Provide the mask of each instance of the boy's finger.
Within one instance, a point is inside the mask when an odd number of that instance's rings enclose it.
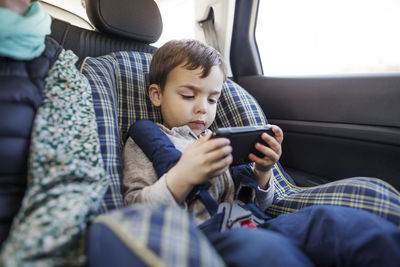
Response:
[[[219,138],[206,139],[209,140],[208,144],[210,145],[210,149],[214,149],[219,147],[228,145],[230,144],[230,140],[228,138],[224,137],[217,137]]]
[[[230,140],[226,138],[215,138],[217,139],[212,139],[205,143],[203,147],[205,153],[210,153],[221,150],[225,150],[230,148],[231,150],[230,141]]]
[[[280,153],[281,147],[280,143],[273,137],[265,133],[264,133],[262,137],[263,139],[268,145],[267,148],[264,144],[258,143],[256,143],[256,149],[263,153],[264,152],[259,150],[261,149],[267,149],[268,147],[276,153]]]
[[[283,132],[281,128],[279,126],[275,125],[271,125],[273,133],[274,133],[274,138],[280,143],[278,144],[282,144],[283,138]]]
[[[263,155],[264,156],[259,158],[271,157],[276,154],[279,154],[279,146],[276,141],[277,140],[272,141],[276,144],[269,144],[269,147],[266,146],[262,144],[258,143],[255,144],[255,146],[256,150],[262,153]]]
[[[229,155],[231,155],[232,151],[232,147],[228,145],[224,145],[226,146],[223,146],[218,149],[213,150],[208,152],[208,157],[211,162],[227,157]]]
[[[260,158],[251,152],[249,155],[249,159],[254,162],[260,165],[264,166],[268,166],[272,165],[278,161],[279,160],[279,156],[275,153],[271,151],[270,152],[266,154],[269,154],[264,156],[266,157]]]
[[[270,135],[266,133],[263,133],[261,137],[264,142],[266,142],[267,146],[276,152],[278,152],[280,149],[280,144],[278,140],[273,136]],[[259,150],[257,147],[259,146],[257,145],[263,145],[259,148],[265,147],[265,145],[260,143],[257,143],[256,145],[256,149]],[[262,151],[261,151],[259,152],[264,152]]]
[[[212,132],[210,132],[206,133],[207,134],[201,136],[199,139],[201,142],[204,142],[210,139],[212,135]]]
[[[213,174],[215,175],[218,175],[222,173],[228,169],[230,164],[232,163],[232,155],[230,154],[225,157],[218,160],[212,162],[210,166],[211,172],[217,172]]]

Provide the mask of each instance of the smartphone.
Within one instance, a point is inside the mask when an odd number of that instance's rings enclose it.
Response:
[[[259,157],[263,157],[262,153],[261,153],[255,149],[254,145],[258,142],[267,146],[268,146],[261,138],[261,134],[265,132],[270,135],[274,136],[271,125],[266,125],[264,126],[250,126],[238,127],[220,128],[213,134],[212,138],[225,137],[230,139],[231,145],[233,150],[232,152],[233,160],[231,165],[235,165],[246,164],[251,162],[248,156],[251,152],[252,153]]]

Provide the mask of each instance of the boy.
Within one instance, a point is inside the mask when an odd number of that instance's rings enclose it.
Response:
[[[215,117],[217,102],[226,77],[224,63],[217,53],[211,54],[208,60],[204,54],[215,52],[197,42],[177,43],[170,42],[158,51],[158,55],[166,51],[172,56],[158,60],[157,53],[151,65],[149,96],[154,105],[161,108],[164,125],[159,125],[164,132],[174,140],[175,145],[183,149],[187,147],[181,159],[176,166],[158,180],[139,180],[136,172],[124,172],[136,175],[135,177],[125,176],[128,188],[125,198],[128,203],[143,202],[156,202],[185,204],[183,201],[194,185],[207,181],[214,177],[211,181],[211,194],[214,199],[231,202],[234,194],[234,186],[227,170],[232,160],[229,139],[217,139],[209,140],[212,133],[208,129]],[[273,186],[270,186],[271,168],[279,158],[282,139],[282,131],[275,125],[274,128],[276,139],[266,134],[262,137],[271,147],[260,146],[259,150],[267,155],[264,159],[260,159],[250,154],[251,159],[256,162],[254,169],[255,178],[262,189],[258,195],[258,203],[262,208],[266,208],[272,203],[273,191]],[[195,217],[198,223],[208,219],[209,215],[203,205],[197,201],[189,210],[195,213]],[[197,59],[192,60],[206,61],[204,69],[196,65],[185,65],[186,58],[191,56],[189,51],[204,48],[203,54],[199,54]],[[129,161],[132,155],[141,152],[129,152],[132,142],[131,138],[127,144],[126,171],[130,165]],[[143,190],[136,190],[137,182],[148,184]],[[191,146],[190,144],[201,134],[205,135]],[[182,45],[187,45],[187,53],[183,52]],[[177,133],[169,131],[176,127]],[[143,179],[148,179],[149,175],[143,175]],[[168,64],[166,68],[161,68],[164,64]],[[147,169],[152,169],[150,165]]]
[[[233,202],[237,190],[228,169],[232,161],[230,141],[224,138],[210,139],[211,134],[208,129],[215,117],[217,103],[226,74],[223,61],[219,53],[210,47],[193,40],[170,41],[156,51],[150,69],[150,84],[148,93],[152,104],[161,109],[163,125],[159,124],[160,129],[166,134],[178,150],[183,152],[178,162],[158,178],[152,163],[132,138],[128,139],[123,152],[123,177],[126,188],[125,203],[130,204],[143,202],[152,203],[168,203],[186,208],[193,216],[197,225],[210,218],[209,208],[199,200],[184,201],[195,186],[205,182],[211,182],[207,191],[216,202]],[[394,226],[375,216],[359,210],[339,207],[310,207],[297,212],[270,220],[259,230],[238,229],[208,234],[208,238],[228,265],[248,265],[299,266],[347,264],[354,266],[371,263],[377,256],[381,264],[384,258],[375,252],[371,257],[370,249],[376,249],[377,244],[371,248],[372,240],[357,242],[351,240],[351,236],[364,235],[371,232],[384,236],[382,246],[394,253],[399,251],[399,245],[393,246],[393,237],[400,234]],[[256,202],[263,211],[269,207],[273,201],[274,190],[271,167],[280,159],[283,134],[279,127],[273,126],[274,138],[264,133],[261,137],[270,147],[256,144],[256,149],[264,155],[261,159],[250,153],[249,157],[254,163],[252,170],[258,186]],[[356,230],[360,221],[367,220],[371,225],[361,233]],[[319,225],[321,219],[330,221],[329,226]],[[353,222],[337,220],[345,218],[354,216]],[[326,233],[333,236],[326,240]],[[347,255],[352,255],[352,259],[346,259]],[[318,243],[318,249],[312,246]]]

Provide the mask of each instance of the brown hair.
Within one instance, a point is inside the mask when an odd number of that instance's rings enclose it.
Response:
[[[226,66],[220,53],[215,49],[196,40],[184,39],[186,40],[173,40],[166,43],[156,51],[151,62],[149,76],[150,84],[156,84],[160,86],[161,90],[163,90],[169,73],[176,67],[184,63],[183,67],[189,70],[194,70],[200,67],[202,68],[202,73],[201,78],[204,78],[208,76],[210,71],[213,66],[220,66],[225,81],[226,79]]]

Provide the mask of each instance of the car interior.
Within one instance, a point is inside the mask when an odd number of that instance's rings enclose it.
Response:
[[[284,133],[283,151],[279,166],[286,180],[295,186],[308,187],[355,176],[377,177],[391,184],[395,189],[400,190],[400,93],[400,72],[364,74],[289,76],[270,77],[264,75],[257,44],[254,36],[259,0],[213,1],[209,0],[203,7],[198,23],[208,27],[201,39],[219,48],[229,60],[230,72],[230,83],[226,85],[242,97],[253,99],[258,103],[269,122],[280,126]],[[118,85],[128,83],[128,78],[118,80],[118,74],[124,70],[122,65],[128,62],[135,62],[125,67],[136,74],[135,81],[145,84],[151,55],[158,49],[154,44],[161,36],[163,29],[162,15],[155,1],[147,0],[85,0],[84,4],[90,23],[67,11],[43,1],[39,1],[52,16],[52,31],[50,36],[66,49],[72,50],[79,58],[77,65],[92,85],[99,86],[91,75],[96,75],[108,82],[93,100],[101,103],[107,102],[115,114],[113,123],[99,115],[101,111],[95,107],[103,157],[108,173],[115,182],[108,192],[102,212],[123,206],[122,195],[115,200],[113,193],[122,192],[120,163],[106,163],[110,154],[119,156],[130,124],[141,118],[151,118],[158,122],[160,118],[153,109],[132,115],[127,111],[136,104],[126,99],[119,103],[115,95],[107,99],[101,94],[110,95],[108,85],[126,98],[132,97],[127,88]],[[233,17],[220,17],[223,9],[232,10]],[[111,142],[100,133],[115,134]],[[106,127],[111,124],[117,128],[114,133]],[[3,223],[9,228],[11,221]],[[231,35],[223,35],[228,30]],[[218,126],[225,125],[220,121]],[[218,24],[221,20],[226,22]]]
[[[398,115],[400,111],[397,103],[400,98],[398,87],[400,77],[398,72],[363,74],[323,75],[292,77],[274,77],[264,76],[254,35],[258,5],[258,1],[243,1],[239,0],[235,2],[231,38],[222,35],[218,29],[205,30],[205,39],[213,41],[208,35],[213,35],[225,41],[220,47],[226,47],[229,43],[229,49],[223,48],[228,55],[232,73],[230,77],[254,96],[262,108],[270,123],[279,125],[285,133],[281,162],[285,169],[299,186],[310,186],[355,176],[379,177],[400,189],[398,156],[400,155],[399,130],[400,123]],[[155,3],[151,1],[117,1],[112,8],[101,1],[86,1],[87,13],[96,30],[90,30],[79,27],[57,18],[53,19],[52,32],[51,36],[66,48],[74,51],[80,58],[78,65],[88,56],[95,57],[115,51],[133,50],[153,53],[156,49],[152,44],[160,37],[162,29],[161,16]],[[219,20],[215,16],[221,16],[220,7],[216,4],[210,4],[201,22]],[[112,16],[120,2],[119,18],[114,20]],[[232,7],[227,4],[223,7],[230,11]],[[137,19],[121,20],[124,16]],[[132,34],[137,29],[145,33]],[[224,27],[229,29],[229,22]],[[137,10],[137,6],[144,7]]]

